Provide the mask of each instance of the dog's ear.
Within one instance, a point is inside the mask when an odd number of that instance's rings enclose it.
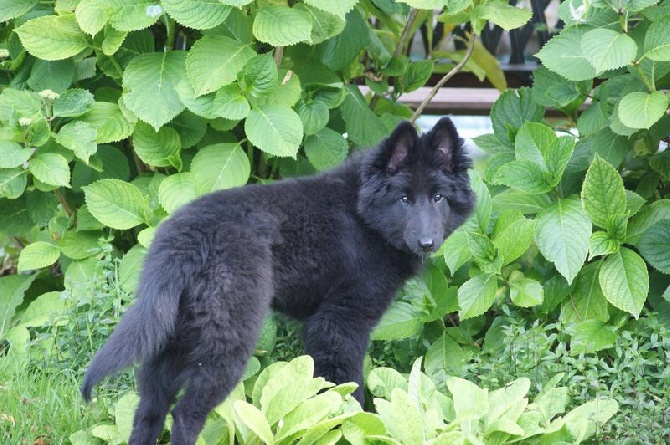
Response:
[[[461,158],[461,143],[456,129],[451,119],[447,117],[443,117],[433,127],[428,136],[429,146],[439,157],[441,161],[443,171],[451,174],[455,169],[456,158]]]
[[[416,147],[418,143],[418,138],[417,131],[410,122],[401,122],[385,142],[386,166],[387,173],[396,173],[406,160],[408,156]]]

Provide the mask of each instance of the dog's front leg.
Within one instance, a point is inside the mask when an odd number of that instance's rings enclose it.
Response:
[[[363,362],[368,345],[371,331],[376,320],[372,321],[355,307],[335,304],[321,306],[307,321],[304,332],[306,352],[315,360],[315,375],[337,384],[354,382],[359,385],[353,395],[360,404],[364,406],[363,367]]]

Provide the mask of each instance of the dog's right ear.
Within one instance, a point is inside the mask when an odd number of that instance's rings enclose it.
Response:
[[[400,169],[407,159],[410,152],[414,150],[418,143],[418,138],[417,131],[411,123],[407,122],[401,122],[396,128],[390,136],[384,142],[385,167],[387,172],[394,173]]]

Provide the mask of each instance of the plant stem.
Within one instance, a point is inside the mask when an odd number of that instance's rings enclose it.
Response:
[[[283,46],[277,46],[275,49],[273,57],[277,68],[280,68],[281,62],[283,56],[284,48]]]
[[[73,211],[62,194],[59,189],[54,189],[54,193],[58,199],[62,206],[69,218],[70,217],[75,213]]]
[[[413,124],[422,113],[425,108],[432,100],[438,92],[441,87],[450,79],[463,68],[473,53],[476,36],[475,34],[471,32],[469,38],[467,50],[462,60],[441,79],[437,83],[415,111],[409,122]]]

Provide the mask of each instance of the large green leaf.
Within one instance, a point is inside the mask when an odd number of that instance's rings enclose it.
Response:
[[[465,282],[458,290],[458,300],[460,309],[459,316],[461,320],[478,316],[484,313],[490,308],[494,301],[495,295],[498,288],[496,275],[488,273],[482,273]]]
[[[81,30],[77,24],[74,14],[64,14],[62,15],[47,15],[30,20],[15,29],[24,47],[33,55],[44,60],[61,60],[75,55],[87,48],[88,44],[87,36]]]
[[[662,199],[643,207],[631,220],[628,227],[626,243],[631,244],[637,244],[644,233],[652,226],[659,221],[666,219],[670,219],[670,199]]]
[[[666,17],[666,18],[653,22],[646,33],[645,36],[644,46],[645,56],[652,60],[670,62],[670,33],[668,33],[668,27],[670,27],[670,17]]]
[[[27,171],[20,167],[18,168],[0,169],[0,197],[5,197],[11,199],[17,199],[24,193],[27,183]]]
[[[154,167],[166,167],[173,166],[179,168],[181,167],[181,159],[179,155],[181,147],[180,139],[179,135],[175,129],[168,127],[163,127],[157,132],[149,125],[139,121],[133,134],[133,144],[135,152],[142,161]]]
[[[31,158],[29,162],[29,168],[31,173],[40,181],[46,184],[57,186],[68,187],[70,182],[70,169],[66,158],[59,154],[53,153],[42,153]]]
[[[544,297],[544,291],[542,285],[536,280],[529,278],[520,278],[522,279],[512,281],[510,284],[510,298],[517,306],[524,307],[530,307],[542,304]]]
[[[447,0],[400,0],[401,3],[407,4],[414,8],[421,9],[426,9],[431,10],[442,9],[447,5]]]
[[[186,59],[186,67],[188,76],[197,96],[218,90],[220,88],[233,82],[248,60],[256,55],[250,44],[243,44],[226,36],[218,35],[209,35],[197,40],[191,49]]]
[[[491,110],[491,118],[495,136],[508,148],[514,148],[513,144],[516,134],[523,125],[528,122],[541,122],[544,115],[544,108],[539,105],[533,98],[530,89],[525,87],[517,90],[509,89],[502,93],[493,106]]]
[[[627,200],[622,178],[611,164],[596,155],[591,165],[587,171],[582,188],[582,198],[584,209],[594,223],[600,227],[608,229],[612,228],[612,219],[615,215],[623,213],[625,210]]]
[[[250,105],[240,87],[236,82],[232,84],[221,88],[216,93],[213,102],[216,108],[215,114],[220,117],[232,120],[238,120],[246,118],[251,110]]]
[[[177,92],[177,85],[186,76],[185,61],[186,54],[181,51],[167,51],[141,54],[132,59],[125,71],[123,77],[123,101],[126,107],[142,120],[153,126],[156,131],[163,125],[175,117],[185,108]]]
[[[339,165],[343,162],[347,155],[349,147],[347,142],[341,134],[327,127],[307,137],[304,144],[305,153],[307,157],[317,170],[321,170]]]
[[[571,336],[571,354],[575,355],[580,354],[596,352],[603,349],[613,347],[616,342],[617,337],[616,328],[601,321],[597,320],[586,320],[570,327],[566,330]]]
[[[269,105],[267,106],[253,108],[245,122],[245,131],[250,141],[264,152],[281,157],[296,157],[303,135],[303,127],[300,118],[291,108],[279,105]]]
[[[274,46],[289,46],[294,45],[300,42],[309,40],[313,26],[311,16],[306,12],[299,9],[276,5],[266,5],[258,11],[254,21],[252,30],[254,35],[259,41],[267,43]]]
[[[0,168],[11,168],[18,167],[25,163],[30,157],[32,153],[30,149],[21,147],[19,144],[4,140],[0,140]]]
[[[574,81],[590,80],[597,76],[596,70],[582,51],[582,37],[592,29],[587,26],[572,26],[550,39],[536,55],[542,62],[545,67],[569,80]]]
[[[423,326],[421,319],[421,313],[409,303],[398,301],[393,304],[390,309],[386,312],[373,332],[371,338],[374,340],[383,340],[385,341],[396,340],[410,337],[420,332]]]
[[[97,152],[97,130],[93,125],[87,122],[79,121],[71,121],[64,125],[55,136],[56,142],[73,151],[78,158],[88,164],[89,158]]]
[[[321,10],[306,4],[297,4],[295,8],[305,11],[310,15],[313,23],[312,29],[308,43],[311,45],[315,45],[325,41],[339,34],[345,28],[345,22],[343,18]],[[341,4],[328,1],[329,4]]]
[[[602,263],[598,261],[584,266],[577,276],[573,290],[568,296],[568,299],[562,304],[560,320],[567,323],[594,319],[604,322],[609,321],[608,303],[602,291],[599,281],[599,273]]]
[[[32,8],[39,3],[39,0],[0,0],[0,22],[5,22],[17,17],[21,16],[32,9]]]
[[[660,119],[667,111],[670,100],[663,92],[655,91],[650,93],[642,92],[632,92],[623,97],[618,106],[618,116],[622,123],[628,127],[636,129],[648,129]]]
[[[205,194],[217,190],[235,187],[246,184],[250,173],[250,164],[246,155],[239,144],[225,143],[219,143],[202,148],[198,151],[191,164],[191,172],[193,176],[193,182],[198,195]]]
[[[640,239],[638,246],[643,257],[656,269],[666,274],[670,274],[670,219],[665,219],[657,222],[646,230]]]
[[[17,308],[23,301],[24,295],[26,291],[37,277],[36,273],[31,275],[13,275],[0,277],[0,295],[3,295],[0,299],[0,338],[5,338],[4,334],[6,333]]]
[[[390,401],[379,398],[374,400],[376,410],[379,416],[384,423],[390,435],[404,445],[420,445],[424,443],[424,434],[422,426],[422,414],[419,410],[416,403],[405,390],[394,388],[391,393]]]
[[[231,12],[232,7],[224,4],[217,0],[162,0],[161,3],[168,14],[181,24],[187,27],[200,30],[212,28],[222,23]]]
[[[56,245],[61,252],[61,253],[74,260],[82,260],[98,254],[101,250],[98,241],[101,236],[101,232],[94,232],[70,230],[63,237],[56,241]]]
[[[90,185],[82,187],[85,193],[86,204],[91,214],[99,221],[107,226],[121,230],[129,229],[148,221],[149,206],[145,198],[137,187],[126,182],[114,179],[102,179]]]
[[[582,208],[580,201],[573,199],[563,199],[542,210],[538,215],[535,228],[535,241],[540,251],[545,258],[553,263],[558,271],[571,283],[583,265],[588,253],[589,243],[592,228],[591,221]]]
[[[473,13],[477,18],[482,18],[490,21],[508,31],[522,26],[529,21],[532,15],[531,10],[524,8],[519,8],[510,4],[505,1],[497,1],[488,1],[476,7]]]
[[[156,0],[102,0],[105,7],[105,12],[109,18],[109,22],[116,30],[123,31],[134,31],[144,29],[156,22],[156,21],[163,12],[163,10]]]
[[[90,111],[95,101],[92,93],[87,90],[77,88],[68,90],[62,94],[53,102],[52,109],[54,117],[78,117]]]
[[[91,110],[85,114],[78,120],[89,123],[97,130],[96,143],[110,143],[120,141],[128,137],[132,134],[134,126],[124,115],[118,104],[107,102],[95,102],[92,106]]]
[[[356,144],[363,147],[368,147],[378,143],[382,139],[387,136],[387,132],[380,119],[370,109],[364,98],[356,86],[347,86],[347,95],[341,107],[342,115],[345,121],[348,138]]]
[[[533,239],[533,235],[535,222],[527,219],[517,210],[508,210],[501,213],[495,223],[492,240],[499,253],[504,259],[504,264],[508,264],[520,257],[529,247]]]
[[[320,57],[320,61],[326,66],[332,70],[337,71],[347,68],[350,64],[368,44],[370,40],[367,22],[356,9],[347,14],[345,21],[346,22],[344,30],[339,34],[317,46],[316,51]]]
[[[238,400],[233,403],[234,409],[237,415],[243,423],[245,425],[258,436],[264,444],[274,444],[274,436],[268,421],[262,412],[253,405],[242,400]]]
[[[545,173],[537,163],[526,160],[516,160],[504,164],[497,170],[491,181],[498,184],[504,184],[515,189],[529,193],[540,194],[546,193],[551,190],[551,186],[547,183]]]
[[[347,13],[352,10],[354,6],[358,3],[358,0],[342,0],[338,1],[326,0],[305,0],[305,4],[311,5],[321,10],[329,13],[344,18]]]
[[[637,46],[633,39],[627,35],[607,29],[594,29],[584,34],[581,40],[581,50],[587,60],[596,70],[598,75],[605,71],[616,69],[628,65],[635,59],[637,51]]]
[[[622,248],[619,252],[611,255],[605,260],[599,274],[599,281],[605,298],[616,307],[637,317],[644,306],[649,290],[649,277],[647,267],[643,259],[635,252],[626,248]]]
[[[19,257],[18,270],[20,272],[37,269],[51,265],[57,261],[60,256],[60,251],[55,245],[44,241],[37,241],[26,246],[21,252]]]

